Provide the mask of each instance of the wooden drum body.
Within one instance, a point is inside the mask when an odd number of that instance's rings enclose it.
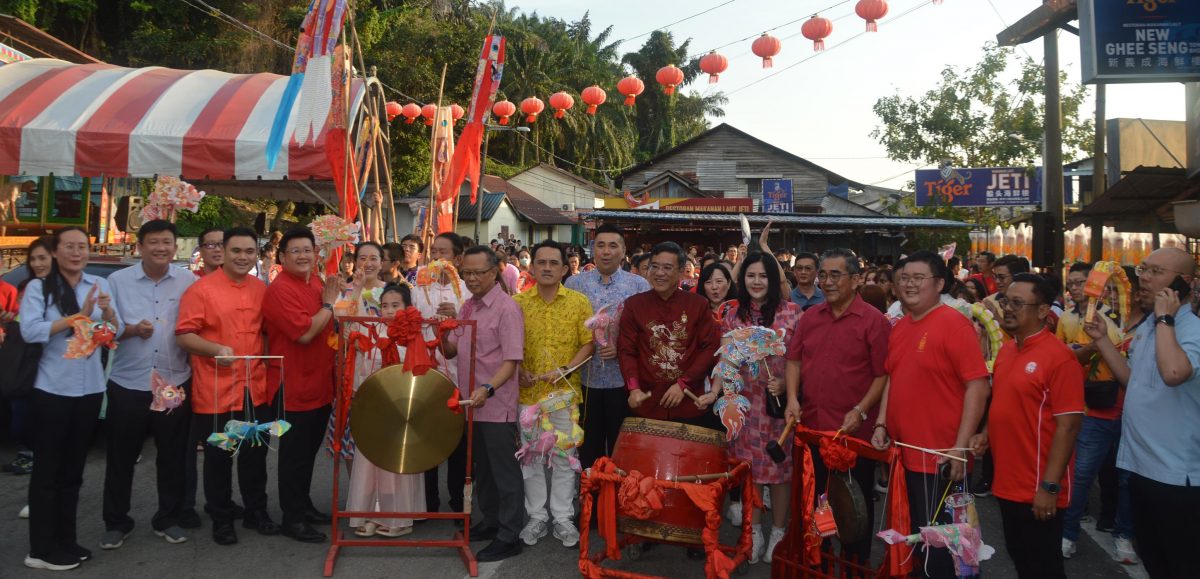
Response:
[[[637,471],[645,476],[662,480],[672,480],[679,476],[697,475],[724,472],[728,470],[725,434],[719,431],[685,424],[637,417],[625,418],[611,458],[615,465],[626,472]],[[659,540],[684,543],[702,544],[701,534],[705,527],[705,513],[697,508],[682,490],[664,489],[664,505],[659,514],[650,519],[640,520],[618,514],[618,528],[620,532]]]

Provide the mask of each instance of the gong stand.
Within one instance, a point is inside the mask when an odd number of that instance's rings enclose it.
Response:
[[[464,512],[403,512],[347,511],[342,508],[339,469],[342,462],[341,449],[333,453],[333,465],[331,542],[325,562],[324,577],[331,577],[341,549],[347,547],[451,548],[457,550],[471,578],[478,576],[478,565],[469,543],[472,484],[472,453],[473,411],[468,407],[466,411],[465,441],[466,455],[464,490]],[[341,522],[352,517],[370,517],[444,520],[462,521],[462,530],[456,531],[451,539],[403,539],[357,538],[351,533],[348,538]],[[337,317],[339,332],[335,394],[338,411],[334,425],[334,441],[342,441],[349,428],[348,416],[353,394],[343,387],[345,375],[348,370],[347,356],[354,356],[356,352],[347,350],[351,334],[357,331],[356,324],[383,324],[381,317]],[[458,331],[469,327],[471,352],[475,352],[476,324],[475,320],[457,320]],[[476,366],[474,356],[470,362],[468,399],[474,390]],[[422,327],[438,327],[438,320],[422,319]],[[379,349],[373,343],[372,349]]]

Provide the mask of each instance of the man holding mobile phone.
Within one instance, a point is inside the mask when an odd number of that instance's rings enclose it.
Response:
[[[1162,248],[1152,253],[1136,268],[1142,287],[1140,307],[1154,312],[1137,328],[1130,349],[1128,364],[1107,337],[1100,320],[1084,325],[1117,380],[1127,384],[1122,431],[1116,466],[1130,472],[1129,486],[1137,551],[1150,577],[1184,577],[1193,574],[1195,557],[1186,555],[1192,547],[1187,533],[1200,519],[1200,445],[1194,444],[1200,433],[1200,345],[1200,323],[1188,300],[1196,266],[1193,256],[1177,248]]]

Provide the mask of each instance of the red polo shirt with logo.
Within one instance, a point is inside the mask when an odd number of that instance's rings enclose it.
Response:
[[[322,280],[314,273],[306,280],[283,270],[266,289],[262,306],[264,326],[267,334],[269,355],[283,356],[283,360],[268,361],[267,383],[272,395],[276,395],[282,371],[285,410],[298,412],[314,410],[333,402],[335,351],[328,345],[328,337],[332,330],[332,320],[306,345],[296,341],[310,329],[313,317],[322,307]]]
[[[989,411],[989,440],[996,465],[993,492],[997,497],[1016,502],[1032,503],[1044,474],[1057,425],[1056,416],[1075,413],[1084,414],[1083,372],[1072,351],[1044,329],[1024,340],[1019,348],[1014,340],[1002,346],[995,362],[991,404]],[[1057,508],[1065,508],[1070,504],[1072,471],[1069,460],[1060,482],[1061,490],[1057,496]]]
[[[886,421],[890,436],[895,440],[929,449],[942,449],[955,447],[964,404],[967,381],[988,377],[988,371],[972,324],[965,316],[949,306],[937,305],[920,320],[914,322],[911,315],[904,316],[892,329],[886,366],[890,377]],[[939,457],[903,447],[902,460],[905,468],[912,472],[935,473]]]

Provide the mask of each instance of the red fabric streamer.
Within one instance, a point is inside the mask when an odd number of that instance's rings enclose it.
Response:
[[[832,439],[822,438],[819,444],[819,453],[824,463],[830,470],[839,471],[848,471],[855,465],[857,458],[857,453],[842,444],[839,444]]]
[[[599,497],[600,517],[598,521],[598,527],[600,535],[606,543],[605,555],[614,560],[620,560],[620,551],[617,539],[616,521],[617,503],[617,491],[616,486],[612,481],[616,480],[616,466],[608,457],[601,457],[595,463],[593,470],[607,478],[613,479],[606,484],[602,484]],[[586,558],[586,550],[582,550],[581,556]]]
[[[805,563],[812,566],[819,565],[821,559],[820,548],[822,539],[814,528],[814,515],[816,487],[811,451],[808,444],[801,444],[802,461],[798,461],[798,466],[803,469],[800,486],[801,499],[800,506],[801,514],[800,527],[803,539],[802,554],[801,560]]]
[[[905,471],[900,458],[899,448],[893,446],[891,456],[890,487],[888,497],[887,511],[889,527],[895,529],[902,533],[908,533],[911,528],[911,517],[909,509],[907,487]],[[884,567],[890,577],[907,577],[912,570],[913,566],[911,556],[912,547],[906,543],[901,543],[888,546],[886,553]]]
[[[645,520],[657,515],[663,506],[663,491],[655,485],[655,480],[635,470],[630,472],[621,480],[618,495],[618,502],[621,513],[639,520]]]

